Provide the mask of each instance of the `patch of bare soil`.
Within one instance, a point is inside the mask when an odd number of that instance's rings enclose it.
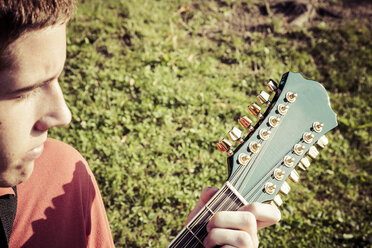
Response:
[[[243,2],[239,3],[230,4],[222,0],[215,0],[219,6],[227,7],[231,7],[232,11],[232,15],[228,19],[224,20],[224,25],[228,24],[230,31],[236,33],[252,32],[254,31],[263,32],[274,29],[275,22],[279,23],[284,32],[289,31],[295,27],[300,27],[311,28],[316,26],[319,22],[323,22],[329,26],[334,26],[346,21],[355,21],[364,26],[372,27],[372,1],[366,0],[360,0],[356,1],[348,0],[331,1],[323,0],[312,0],[308,1],[300,0],[285,1],[281,0],[275,0],[263,1],[252,6]]]

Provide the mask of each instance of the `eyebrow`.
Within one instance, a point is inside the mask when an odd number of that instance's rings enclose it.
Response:
[[[58,77],[58,75],[56,75],[42,82],[34,84],[34,85],[29,86],[22,88],[9,92],[9,94],[14,95],[25,93],[44,86],[48,84],[52,81]]]
[[[38,82],[32,85],[17,89],[13,90],[5,91],[4,93],[0,91],[0,100],[11,98],[14,96],[22,94],[47,85],[57,78],[59,78],[62,73],[64,68],[64,63],[62,67],[56,74],[55,74],[47,79],[40,82]]]

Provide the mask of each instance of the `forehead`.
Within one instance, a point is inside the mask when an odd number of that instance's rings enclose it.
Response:
[[[8,47],[10,59],[13,63],[9,68],[0,72],[0,89],[4,89],[13,86],[29,86],[26,84],[32,84],[37,81],[45,79],[62,70],[66,55],[66,24],[61,24],[59,25],[52,26],[39,30],[33,31],[26,33],[16,40]]]

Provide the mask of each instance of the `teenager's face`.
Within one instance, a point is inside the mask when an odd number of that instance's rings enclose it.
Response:
[[[0,72],[0,187],[14,186],[24,181],[31,175],[35,161],[41,154],[43,150],[43,145],[47,138],[47,132],[50,127],[67,125],[71,119],[71,114],[65,102],[58,82],[58,78],[63,68],[66,56],[66,24],[49,27],[41,30],[29,32],[22,36],[9,46],[13,63],[11,67]]]

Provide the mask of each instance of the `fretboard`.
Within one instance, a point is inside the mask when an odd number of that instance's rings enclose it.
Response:
[[[215,213],[219,211],[235,211],[247,203],[233,187],[228,181],[223,186],[208,202],[189,223],[176,237],[169,245],[168,248],[203,248],[203,241],[207,234],[206,226]]]

